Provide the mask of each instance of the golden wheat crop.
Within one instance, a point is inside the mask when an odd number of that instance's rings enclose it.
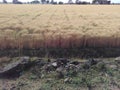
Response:
[[[1,49],[10,48],[32,48],[51,47],[103,47],[120,47],[120,5],[0,5],[0,47]]]

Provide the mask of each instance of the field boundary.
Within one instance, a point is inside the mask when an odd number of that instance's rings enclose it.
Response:
[[[10,49],[2,50],[1,48],[0,53],[0,57],[8,56],[11,57],[25,56],[29,56],[33,57],[31,56],[44,57],[51,57],[55,58],[60,57],[65,57],[70,58],[74,57],[78,58],[76,57],[81,58],[90,58],[95,57],[93,58],[97,57],[95,58],[102,57],[116,57],[120,56],[120,48],[46,48],[48,49],[44,48],[39,48],[41,49],[20,49],[22,50],[16,49]]]

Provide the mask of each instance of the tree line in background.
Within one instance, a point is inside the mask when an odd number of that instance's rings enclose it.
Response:
[[[13,0],[12,3],[13,4],[111,4],[111,1],[109,0],[93,0],[92,3],[85,1],[76,0],[75,3],[71,0],[67,0],[69,1],[66,3],[65,3],[61,1],[57,2],[53,0],[49,1],[51,0],[34,0],[30,2],[25,2],[27,3],[23,2],[22,2],[18,0]],[[2,4],[3,3],[4,4],[8,4],[7,0],[3,0]]]

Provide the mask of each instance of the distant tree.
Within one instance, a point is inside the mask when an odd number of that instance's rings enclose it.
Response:
[[[30,4],[30,2],[27,2],[27,4]]]
[[[17,0],[13,0],[13,4],[14,4],[19,1]]]
[[[73,1],[72,0],[68,0],[68,4],[73,4]]]
[[[91,4],[88,2],[84,1],[82,2],[80,3],[82,4]]]
[[[35,0],[30,3],[32,4],[37,4],[41,3],[37,0]]]
[[[54,2],[54,0],[51,0],[51,4],[55,3]]]
[[[23,3],[19,1],[15,4],[23,4]]]
[[[90,4],[90,2],[82,1],[76,0],[76,4]]]
[[[109,0],[93,0],[92,3],[95,4],[110,4],[112,2]]]
[[[13,4],[21,4],[23,3],[17,0],[13,0]]]
[[[8,2],[5,0],[3,0],[3,3],[6,4]]]
[[[75,1],[76,4],[80,4],[80,1],[78,0]]]
[[[61,0],[58,4],[64,4]]]
[[[57,2],[53,2],[52,4],[57,4]]]
[[[43,4],[46,4],[46,0],[41,0],[42,5]]]
[[[51,0],[50,4],[51,3],[52,4],[56,4],[58,3],[53,1],[55,0]]]
[[[46,3],[49,4],[50,3],[49,0],[47,0]]]

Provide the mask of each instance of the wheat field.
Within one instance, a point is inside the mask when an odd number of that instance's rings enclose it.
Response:
[[[32,48],[37,49],[43,47],[56,48],[56,47],[60,48],[77,47],[120,47],[120,5],[14,5],[10,4],[12,5],[0,5],[0,48],[3,49],[8,49],[23,48],[21,49],[28,48]]]

